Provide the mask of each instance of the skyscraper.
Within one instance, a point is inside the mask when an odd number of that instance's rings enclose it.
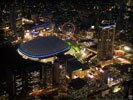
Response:
[[[40,89],[41,87],[40,88],[41,82],[41,78],[40,74],[41,72],[41,68],[39,66],[35,66],[34,65],[27,67],[25,70],[25,87],[27,90],[26,89],[27,92],[32,94],[32,92],[34,92]]]
[[[10,20],[9,18],[10,26],[11,31],[15,32],[16,30],[16,7],[15,6],[11,6],[10,11],[10,18],[9,16]]]
[[[61,59],[59,56],[57,60],[55,60],[54,67],[54,79],[57,84],[60,85],[61,88],[65,86],[66,86],[66,72],[67,62],[64,56],[63,55]]]
[[[102,24],[99,26],[98,41],[98,50],[97,48],[98,54],[98,61],[103,61],[111,59],[113,56],[113,47],[114,43],[115,29],[116,25],[113,23],[107,22],[109,21],[104,20]]]
[[[10,27],[11,31],[15,33],[23,31],[22,30],[22,10],[21,6],[12,5],[10,9],[10,17],[9,21],[10,23]]]
[[[44,82],[46,86],[46,88],[51,88],[53,84],[53,67],[51,62],[48,63],[43,66],[45,67],[44,70]]]
[[[19,70],[15,69],[11,70],[13,69],[9,69],[7,70],[8,72],[7,71],[8,77],[8,81],[7,81],[9,85],[9,98],[11,98],[11,100],[15,100],[14,99],[19,97],[23,95],[23,86],[24,88],[23,80],[22,69]]]

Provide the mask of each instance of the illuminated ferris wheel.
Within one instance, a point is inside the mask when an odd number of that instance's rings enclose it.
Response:
[[[63,24],[62,27],[62,32],[66,35],[73,35],[75,33],[76,29],[75,25],[74,24],[70,22],[67,22]]]

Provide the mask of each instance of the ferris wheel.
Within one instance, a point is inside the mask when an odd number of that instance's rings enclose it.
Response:
[[[73,35],[75,33],[76,29],[75,25],[73,23],[69,22],[65,22],[62,26],[62,33],[64,33],[66,35]]]

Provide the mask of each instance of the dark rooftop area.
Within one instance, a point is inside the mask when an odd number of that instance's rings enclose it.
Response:
[[[76,89],[81,89],[86,83],[86,81],[82,79],[78,78],[74,79],[69,83],[69,88],[71,89],[78,90]]]
[[[60,53],[67,52],[65,51],[69,50],[70,47],[69,46],[66,42],[56,37],[50,36],[46,37],[38,37],[30,41],[24,43],[19,46],[19,48],[18,48],[21,53],[29,57],[38,58],[44,58],[49,57]]]

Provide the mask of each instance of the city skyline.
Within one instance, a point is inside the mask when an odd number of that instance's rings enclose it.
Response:
[[[0,13],[1,11],[0,20],[0,41],[1,57],[2,59],[0,65],[1,65],[0,80],[0,100],[70,100],[117,100],[133,100],[133,90],[132,86],[133,82],[133,37],[132,20],[133,4],[132,0],[106,0],[80,0],[70,1],[64,0],[59,2],[55,1],[52,2],[40,0],[36,1],[27,1],[19,2],[18,0],[10,1],[6,0],[1,2]]]

